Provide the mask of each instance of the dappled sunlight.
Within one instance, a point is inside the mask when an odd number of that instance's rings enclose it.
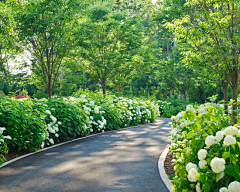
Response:
[[[152,185],[156,185],[155,179],[159,177],[157,166],[159,156],[163,149],[169,141],[168,137],[170,134],[169,124],[165,121],[158,120],[155,124],[143,125],[136,127],[128,128],[117,131],[109,132],[59,146],[28,157],[28,162],[31,162],[31,166],[25,166],[21,167],[21,163],[15,167],[8,168],[7,166],[0,170],[0,175],[4,180],[11,179],[11,175],[15,175],[16,185],[11,184],[11,189],[16,191],[20,188],[24,191],[38,191],[38,189],[45,190],[43,189],[58,191],[80,191],[90,188],[97,192],[99,190],[93,187],[101,186],[102,191],[134,191],[135,187]],[[148,179],[142,179],[147,176]],[[23,158],[23,162],[27,160]]]
[[[1,169],[1,173],[0,171],[1,176],[6,176],[4,177],[15,174],[20,174],[26,171],[30,171],[35,169],[37,167],[33,166],[27,166],[23,167],[14,169],[9,168]]]

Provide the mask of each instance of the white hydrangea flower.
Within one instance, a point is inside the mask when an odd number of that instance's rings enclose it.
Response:
[[[183,112],[181,112],[177,114],[175,118],[175,120],[179,120],[179,118],[180,118],[183,116]]]
[[[216,178],[216,180],[217,182],[224,177],[225,173],[223,172],[221,172]]]
[[[51,115],[50,116],[50,117],[55,125],[56,121],[57,123],[57,118]]]
[[[212,135],[208,136],[205,140],[205,144],[209,147],[217,142],[214,136]]]
[[[219,192],[229,192],[229,190],[225,187],[221,187],[223,188],[220,188]]]
[[[0,134],[2,134],[5,129],[6,131],[6,128],[4,127],[0,127]]]
[[[224,140],[223,144],[226,146],[233,145],[231,144],[235,145],[236,143],[236,138],[231,135],[227,135]]]
[[[43,141],[41,144],[41,148],[44,148],[45,143]]]
[[[89,103],[90,105],[94,105],[94,101],[90,101]]]
[[[200,149],[198,152],[198,158],[200,161],[205,159],[207,154],[207,150],[205,149]]]
[[[57,125],[61,125],[62,124],[61,121],[56,122],[59,124]]]
[[[205,114],[206,114],[206,113],[205,109],[201,108],[199,110],[198,108],[198,113]]]
[[[202,191],[200,187],[200,183],[198,182],[196,186],[196,190],[197,192],[201,192]]]
[[[11,140],[12,138],[9,136],[5,136],[2,138]]]
[[[196,168],[191,168],[191,169],[188,174],[188,180],[192,182],[196,182],[197,180],[197,176],[198,172]]]
[[[222,158],[214,157],[211,161],[210,165],[213,171],[213,172],[218,173],[223,172],[225,169],[225,163],[226,163],[224,159]]]
[[[175,116],[171,116],[171,119],[172,121],[175,120],[176,117]]]
[[[188,173],[192,168],[193,168],[197,169],[197,165],[193,163],[189,162],[186,166],[186,169]]]
[[[230,183],[228,187],[229,192],[240,192],[240,182],[236,181],[234,181]]]
[[[90,132],[93,132],[93,129],[91,127]]]
[[[224,133],[223,131],[218,131],[216,134],[215,139],[216,137],[217,142],[219,142],[223,139]]]
[[[94,113],[98,114],[99,112],[99,108],[97,107],[94,108]]]
[[[4,142],[4,140],[2,139],[0,139],[0,142]]]
[[[199,162],[199,166],[202,170],[207,164],[207,161],[205,160],[200,160]]]
[[[51,138],[50,137],[49,142],[52,144],[54,144],[54,140]]]
[[[186,121],[183,121],[180,125],[181,128],[184,128],[186,125]]]
[[[233,126],[230,126],[226,128],[224,132],[225,132],[225,135],[238,135],[238,129],[237,128]]]
[[[188,111],[188,110],[193,108],[193,106],[191,105],[187,105],[186,107],[186,111]]]
[[[240,138],[240,130],[238,130],[238,135]]]
[[[51,112],[48,110],[45,111],[45,112],[50,115],[51,115]]]
[[[59,137],[58,133],[56,133],[55,136],[58,137]]]

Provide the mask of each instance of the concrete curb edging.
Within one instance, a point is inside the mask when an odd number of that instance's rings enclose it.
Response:
[[[172,188],[171,188],[173,185],[167,175],[164,168],[164,162],[167,155],[169,151],[169,150],[167,147],[162,153],[159,158],[158,165],[159,173],[162,180],[163,181],[170,192],[173,192]]]
[[[108,132],[104,132],[102,133],[98,133],[84,137],[82,137],[69,141],[64,142],[41,149],[38,150],[38,151],[26,154],[15,158],[4,163],[1,164],[3,165],[0,165],[0,169],[9,164],[14,162],[18,160],[34,154],[50,149],[56,147],[72,142],[84,139],[98,135],[100,135]],[[154,124],[158,122],[158,118],[155,122],[141,125],[134,126],[122,128],[120,129],[110,131],[112,132],[121,131],[121,130],[128,129],[141,126],[146,125]]]

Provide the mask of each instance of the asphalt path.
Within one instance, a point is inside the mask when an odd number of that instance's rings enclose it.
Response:
[[[128,192],[169,192],[160,177],[158,170],[158,159],[160,155],[165,148],[169,141],[171,123],[169,118],[159,118],[156,123],[127,128],[96,135],[61,145],[29,156],[16,161],[0,168],[0,192],[7,192],[72,192],[104,192],[109,191],[113,192],[117,191]]]

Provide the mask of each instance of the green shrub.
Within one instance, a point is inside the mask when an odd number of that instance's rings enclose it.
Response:
[[[203,105],[197,106],[188,105],[185,111],[181,112],[175,116],[172,117],[171,143],[170,148],[173,158],[173,160],[176,164],[176,175],[171,177],[174,185],[174,191],[178,192],[187,191],[203,191],[207,192],[212,191],[232,191],[236,191],[232,189],[233,185],[238,186],[238,192],[240,188],[240,173],[239,169],[240,165],[239,157],[240,151],[240,125],[237,124],[231,127],[232,123],[231,117],[224,114],[223,105],[211,103],[207,103]]]
[[[54,117],[60,122],[56,124],[59,130],[58,133],[58,137],[55,135],[53,139],[59,142],[63,141],[67,141],[72,139],[78,136],[86,136],[90,131],[90,127],[89,123],[90,121],[85,111],[81,109],[75,99],[69,98],[60,98],[54,97],[50,100],[47,100],[47,105],[49,106],[49,110]]]
[[[1,116],[0,121],[0,127],[6,127],[5,134],[10,136],[13,139],[9,140],[5,140],[9,148],[18,148],[18,150],[27,149],[34,149],[39,148],[43,140],[42,135],[46,130],[46,123],[44,120],[44,118],[38,110],[33,110],[33,101],[29,98],[22,99],[8,98],[0,95],[0,112]]]
[[[183,111],[186,107],[185,103],[184,105],[184,100],[180,98],[176,99],[173,97],[166,100],[167,101],[158,100],[157,102],[159,106],[159,110],[161,118],[162,117],[170,117],[174,115],[174,116],[178,114],[179,112]]]
[[[8,139],[12,139],[11,138],[10,136],[4,136],[3,133],[5,129],[6,131],[6,128],[4,127],[0,127],[0,165],[2,165],[2,161],[5,160],[4,155],[7,154],[8,150],[6,141],[4,140]]]

